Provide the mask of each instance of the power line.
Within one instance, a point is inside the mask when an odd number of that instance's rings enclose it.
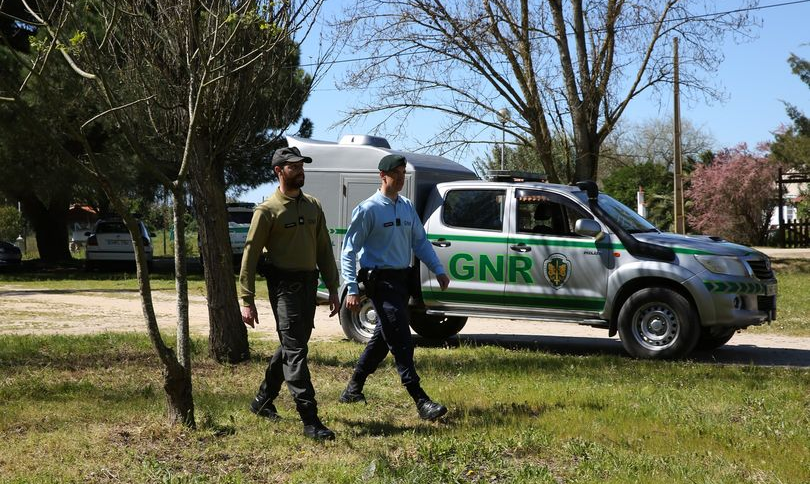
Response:
[[[724,11],[670,19],[666,19],[663,23],[682,22],[687,22],[706,18],[721,17],[732,14],[770,9],[802,4],[810,3],[810,0],[795,0],[780,3],[736,9]],[[423,53],[429,52],[429,50],[422,50],[414,52],[406,52],[407,48],[390,54],[382,55],[374,55],[345,59],[339,59],[317,63],[301,64],[291,67],[295,68],[323,66],[374,60],[379,60],[417,55]],[[630,24],[616,27],[616,30],[627,30],[654,25],[658,22],[642,22],[635,24]],[[597,33],[605,30],[601,28],[588,30],[584,33]],[[535,36],[535,40],[545,38],[554,38],[550,35]],[[569,37],[575,33],[568,33]]]

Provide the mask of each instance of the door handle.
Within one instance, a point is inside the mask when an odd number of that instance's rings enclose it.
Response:
[[[522,253],[529,252],[531,251],[531,247],[530,247],[525,244],[521,243],[522,244],[512,245],[511,244],[510,248],[515,251]]]
[[[443,248],[451,246],[451,242],[444,239],[439,239],[430,243],[432,243],[432,245]]]

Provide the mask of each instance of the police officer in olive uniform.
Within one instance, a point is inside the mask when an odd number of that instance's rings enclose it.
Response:
[[[423,225],[410,200],[399,195],[405,182],[406,159],[399,155],[386,155],[379,163],[381,186],[377,192],[355,208],[344,241],[341,257],[341,272],[348,288],[346,303],[348,309],[358,311],[360,306],[358,279],[355,273],[358,256],[361,268],[359,273],[375,308],[378,318],[373,335],[359,359],[355,370],[339,401],[346,403],[366,401],[362,391],[367,377],[376,370],[389,351],[393,354],[401,381],[416,404],[420,418],[433,421],[448,412],[446,407],[431,400],[422,388],[414,363],[414,349],[408,321],[408,276],[413,252],[435,275],[443,291],[449,286],[449,279],[426,236]]]
[[[255,303],[255,274],[262,250],[266,248],[269,267],[266,274],[269,295],[281,344],[271,359],[258,392],[250,406],[253,413],[271,420],[279,419],[273,400],[278,396],[282,383],[286,381],[304,425],[304,435],[317,440],[332,440],[335,436],[318,418],[315,394],[307,364],[308,342],[314,325],[319,269],[329,293],[331,317],[339,310],[338,287],[338,273],[323,211],[319,201],[301,191],[305,178],[303,164],[312,162],[311,158],[302,156],[296,147],[277,149],[273,156],[272,167],[279,180],[279,187],[272,197],[259,205],[254,213],[243,253],[240,277],[240,292],[243,322],[251,327],[259,323]]]

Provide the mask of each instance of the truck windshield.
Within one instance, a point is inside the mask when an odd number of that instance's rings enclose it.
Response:
[[[599,205],[608,216],[626,231],[629,233],[660,232],[657,228],[637,213],[618,201],[606,194],[600,193],[598,196]],[[583,191],[582,193],[578,194],[580,198],[587,204],[587,197]]]

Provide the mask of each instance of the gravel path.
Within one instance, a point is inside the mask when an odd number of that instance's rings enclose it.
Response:
[[[103,332],[128,332],[145,330],[138,293],[131,290],[68,290],[24,289],[8,285],[0,285],[0,334],[89,334]],[[580,354],[607,353],[623,354],[621,344],[616,337],[608,338],[605,330],[572,324],[518,320],[471,318],[461,334],[449,344],[497,344],[512,347],[534,348],[556,352]],[[810,367],[810,338],[748,333],[742,330],[726,346],[709,354],[697,354],[695,359],[720,362]],[[313,340],[337,340],[345,338],[337,318],[329,318],[327,306],[320,306],[317,311]],[[160,327],[171,332],[175,326],[175,305],[173,292],[155,291],[154,302]],[[190,296],[190,321],[192,334],[208,335],[208,319],[204,296]],[[253,331],[264,337],[276,339],[269,301],[259,301],[260,324]]]

